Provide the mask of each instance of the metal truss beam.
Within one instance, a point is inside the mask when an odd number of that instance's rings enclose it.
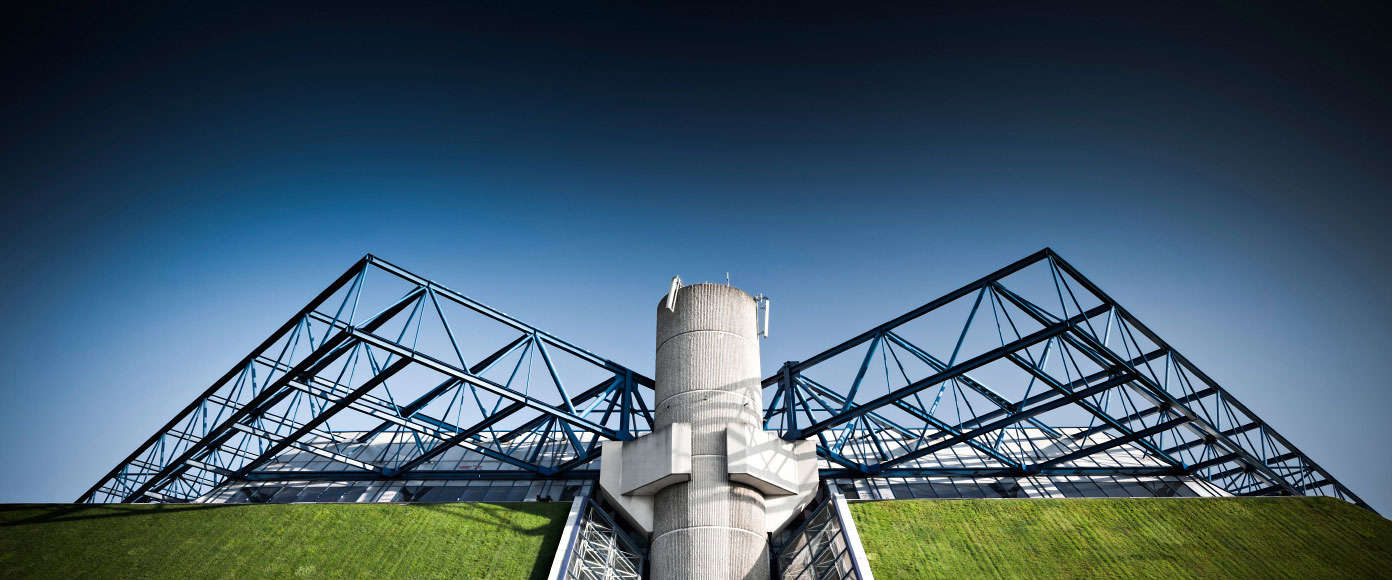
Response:
[[[775,390],[764,420],[788,439],[841,431],[837,444],[818,449],[825,458],[848,469],[823,471],[855,476],[1071,473],[1180,473],[1200,476],[1234,494],[1317,494],[1335,496],[1367,508],[1362,501],[1059,256],[1046,248],[812,357],[788,363],[761,383]],[[859,396],[871,358],[891,343],[929,366],[928,376],[910,377],[887,393],[871,398]],[[874,465],[837,453],[851,433],[867,430],[866,415],[895,431],[924,432],[917,442]],[[928,354],[902,333],[907,324],[954,303],[967,311],[966,324],[951,335],[958,340],[951,356]],[[1047,389],[1010,398],[967,373],[1004,361],[1027,373],[1030,387],[1042,383]],[[959,445],[1001,456],[1020,467],[1006,469],[941,466],[919,467],[919,460]],[[995,448],[1009,430],[1026,427],[1070,443],[1061,450],[1032,459],[1029,448],[1006,453]],[[1121,447],[1138,450],[1144,459],[1160,465],[1090,468],[1076,462]],[[836,385],[805,376],[823,362],[858,356],[858,374]],[[955,419],[946,421],[936,403],[948,390],[957,391],[973,394],[990,406],[984,410],[954,408]],[[1093,419],[1085,428],[1066,431],[1041,419],[1049,412],[1075,407]],[[972,327],[983,325],[982,311],[988,308],[996,324],[989,332],[1000,341],[988,349],[967,340]],[[899,424],[875,414],[889,408],[917,424]],[[919,394],[935,387],[939,395],[931,406],[920,400]],[[1046,284],[1023,277],[1026,269],[1049,278]],[[1018,283],[1043,297],[1028,298],[1015,287]]]
[[[276,342],[288,335],[301,324],[303,319],[308,313],[321,306],[330,297],[359,276],[371,257],[366,256],[347,270],[316,296],[302,309],[254,349],[252,353],[235,365],[202,394],[187,406],[165,425],[156,432],[79,498],[77,502],[92,502],[97,492],[114,480],[123,479],[121,475],[130,463],[155,449],[162,439],[172,432],[182,432],[176,427],[195,414],[208,398],[222,389],[252,363],[256,356],[271,349]]]
[[[1237,495],[1319,494],[1367,505],[1050,249],[1046,248],[805,360],[789,362],[761,384],[775,389],[763,417],[787,439],[819,437],[819,453],[833,465],[822,477],[1008,477],[1026,475],[1195,475]],[[593,478],[602,440],[628,440],[652,425],[649,378],[369,254],[346,271],[78,499],[83,502],[188,501],[229,481]],[[965,324],[932,330],[949,332],[953,347],[937,353],[921,346],[945,341],[917,339],[911,321],[966,311]],[[312,473],[266,469],[267,462],[290,450],[325,457],[346,468]],[[503,470],[441,470],[438,458],[454,448],[504,463]],[[449,322],[446,309],[498,326],[507,339]],[[1132,454],[1133,464],[1098,463],[1094,458],[1123,448]],[[845,381],[816,380],[810,374],[848,367],[857,371]],[[1053,424],[1075,408],[1087,426]],[[879,375],[881,365],[887,390],[863,389]],[[351,429],[330,427],[351,420],[369,422]],[[483,347],[483,357],[465,357],[465,350]],[[421,341],[426,326],[443,333]],[[595,385],[573,394],[566,384]]]
[[[433,470],[418,470],[391,478],[384,478],[378,474],[360,471],[253,471],[242,477],[246,481],[264,482],[277,481],[389,481],[412,480],[511,480],[525,479],[548,480],[598,480],[600,470],[571,470],[567,472],[547,475],[513,469],[481,470]]]
[[[853,469],[822,469],[819,476],[824,479],[856,479],[868,477],[883,478],[958,477],[980,478],[1038,476],[1044,477],[1055,476],[1123,476],[1148,477],[1189,475],[1183,468],[1164,466],[1149,467],[1126,466],[1122,467],[1059,467],[1042,469],[1027,474],[1012,470],[985,468],[888,468],[869,474]]]
[[[359,470],[356,477],[381,478],[407,477],[447,449],[457,448],[502,461],[538,478],[562,471],[552,461],[570,472],[598,456],[597,438],[630,439],[652,423],[639,387],[653,387],[651,379],[370,255],[355,264],[86,493],[79,502],[188,501],[229,480],[267,477],[261,466],[289,449],[309,453]],[[446,307],[481,318],[506,332],[521,333],[469,366],[460,345],[479,341],[455,330],[446,317]],[[558,435],[568,442],[571,458],[538,456],[532,448],[501,444],[491,432],[508,420],[528,424],[546,421],[545,433],[533,428],[533,448]],[[362,317],[382,295],[368,292],[368,272],[386,273],[382,288],[404,282],[406,291],[369,317]],[[610,376],[595,387],[571,396],[564,387],[576,364]],[[400,441],[398,433],[434,443],[396,443],[394,456],[358,457],[367,443],[378,440]],[[418,382],[422,373],[442,378],[416,396],[399,400],[400,381]],[[511,356],[514,374],[504,382],[484,376],[496,364]],[[535,373],[516,371],[523,365],[542,364],[548,388],[527,389]],[[376,427],[341,430],[329,427],[350,414],[349,420],[376,419]],[[427,323],[441,329],[445,338],[426,345],[419,341]],[[458,424],[452,419],[468,407],[469,422]],[[558,366],[557,356],[569,357],[565,370]],[[537,356],[521,359],[519,348]],[[434,404],[443,414],[426,413]]]

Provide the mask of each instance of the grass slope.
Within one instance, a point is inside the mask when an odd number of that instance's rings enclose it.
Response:
[[[569,503],[474,504],[274,504],[252,505],[0,505],[0,578],[96,578],[221,579],[225,578],[426,579],[442,578],[541,579],[547,574],[567,513]]]
[[[898,501],[853,503],[850,507],[876,580],[944,578],[1099,578],[1122,579],[1198,578],[1246,579],[1299,578],[1392,578],[1392,522],[1355,506],[1331,498],[1225,498],[1221,499],[1123,499]]]

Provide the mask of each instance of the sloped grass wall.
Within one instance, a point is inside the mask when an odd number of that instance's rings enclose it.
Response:
[[[1217,498],[1191,499],[1147,499],[991,500],[950,500],[859,502],[850,506],[876,580],[895,580],[944,578],[1157,579],[1392,578],[1392,521],[1347,503],[1332,498]]]
[[[102,578],[159,579],[405,579],[486,578],[492,580],[544,579],[554,555],[569,507],[568,503],[469,504],[456,504],[62,505],[0,505],[0,578],[47,579]]]

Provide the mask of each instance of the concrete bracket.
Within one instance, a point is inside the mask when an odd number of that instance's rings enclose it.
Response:
[[[628,520],[646,534],[651,534],[653,527],[653,495],[668,486],[691,479],[691,425],[687,423],[674,423],[635,440],[627,442],[609,441],[603,443],[600,480],[600,490],[609,502]]]
[[[798,470],[793,444],[782,440],[774,433],[747,425],[731,424],[726,427],[727,458],[727,470],[729,479],[756,488],[766,496],[796,495],[798,489]]]
[[[810,502],[816,491],[818,479],[816,443],[811,439],[792,442],[784,441],[774,433],[746,425],[732,424],[726,427],[727,459],[727,473],[729,479],[758,489],[766,498],[766,528],[769,533],[777,532]]]

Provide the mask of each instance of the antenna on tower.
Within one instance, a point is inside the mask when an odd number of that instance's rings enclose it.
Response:
[[[669,292],[667,296],[666,307],[669,311],[674,311],[677,294],[678,290],[682,287],[682,281],[679,275],[673,277],[670,285]]]
[[[762,293],[754,298],[757,304],[756,308],[762,311],[761,322],[761,328],[759,332],[761,337],[767,339],[769,335],[769,322],[770,302],[769,298],[765,296]]]

